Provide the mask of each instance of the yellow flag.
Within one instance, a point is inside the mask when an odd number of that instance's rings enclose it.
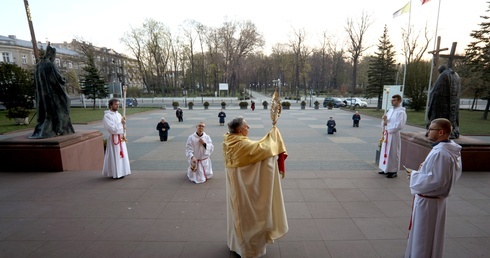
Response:
[[[407,4],[400,9],[393,13],[393,18],[395,18],[401,15],[410,11],[411,6],[411,2],[410,0]]]

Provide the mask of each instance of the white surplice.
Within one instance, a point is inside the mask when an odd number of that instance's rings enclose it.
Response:
[[[104,114],[103,123],[104,127],[109,133],[107,140],[106,150],[105,152],[104,163],[102,172],[103,176],[118,178],[132,174],[131,173],[128,152],[127,153],[126,142],[122,141],[124,130],[124,128],[121,122],[122,118],[119,112],[115,111],[106,110]]]
[[[387,125],[385,129],[387,133],[385,136],[385,142],[382,142],[380,155],[379,162],[379,167],[382,171],[386,172],[397,172],[400,166],[401,144],[401,138],[400,134],[401,130],[405,127],[407,116],[406,117],[405,107],[394,107],[386,113],[387,119]]]
[[[186,157],[188,161],[189,165],[187,171],[187,175],[189,179],[193,182],[198,183],[203,183],[213,176],[212,163],[210,157],[214,150],[214,146],[210,136],[203,132],[202,136],[199,136],[195,133],[189,136],[186,143]],[[191,171],[191,158],[194,156],[197,160],[197,171]],[[206,144],[206,147],[198,141],[202,138]]]
[[[405,257],[408,258],[428,257],[433,258],[443,258],[446,212],[446,197],[448,197],[455,183],[460,177],[462,173],[461,152],[461,146],[451,141],[448,142],[441,142],[434,146],[426,158],[421,168],[417,171],[412,171],[410,181],[410,188],[411,192],[414,196],[411,223],[411,229],[409,235]]]

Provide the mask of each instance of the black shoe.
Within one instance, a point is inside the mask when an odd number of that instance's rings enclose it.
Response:
[[[384,175],[386,173],[384,171],[381,171],[377,173],[380,174]]]
[[[386,177],[389,178],[393,178],[397,177],[397,172],[388,172]]]

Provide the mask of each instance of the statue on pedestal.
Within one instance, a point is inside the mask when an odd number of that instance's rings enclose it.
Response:
[[[453,129],[450,135],[451,140],[459,138],[459,108],[460,90],[461,86],[460,82],[460,78],[458,74],[450,68],[446,67],[445,65],[441,65],[438,69],[440,74],[430,92],[429,97],[428,109],[427,113],[428,121],[425,122],[427,130],[432,120],[439,118],[445,118],[450,121]]]
[[[36,100],[37,118],[37,124],[33,133],[29,138],[34,139],[49,138],[61,135],[76,133],[71,123],[70,114],[70,100],[65,91],[65,79],[59,71],[54,62],[56,57],[56,50],[48,44],[45,55],[36,66],[35,73]]]

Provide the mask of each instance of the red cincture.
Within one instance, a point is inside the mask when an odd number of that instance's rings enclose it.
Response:
[[[114,146],[115,145],[121,145],[119,146],[120,150],[120,154],[121,158],[124,158],[124,155],[121,142],[122,142],[121,139],[121,138],[120,134],[116,135],[118,136],[118,142],[115,141],[114,138],[115,135],[113,133],[112,138]]]

